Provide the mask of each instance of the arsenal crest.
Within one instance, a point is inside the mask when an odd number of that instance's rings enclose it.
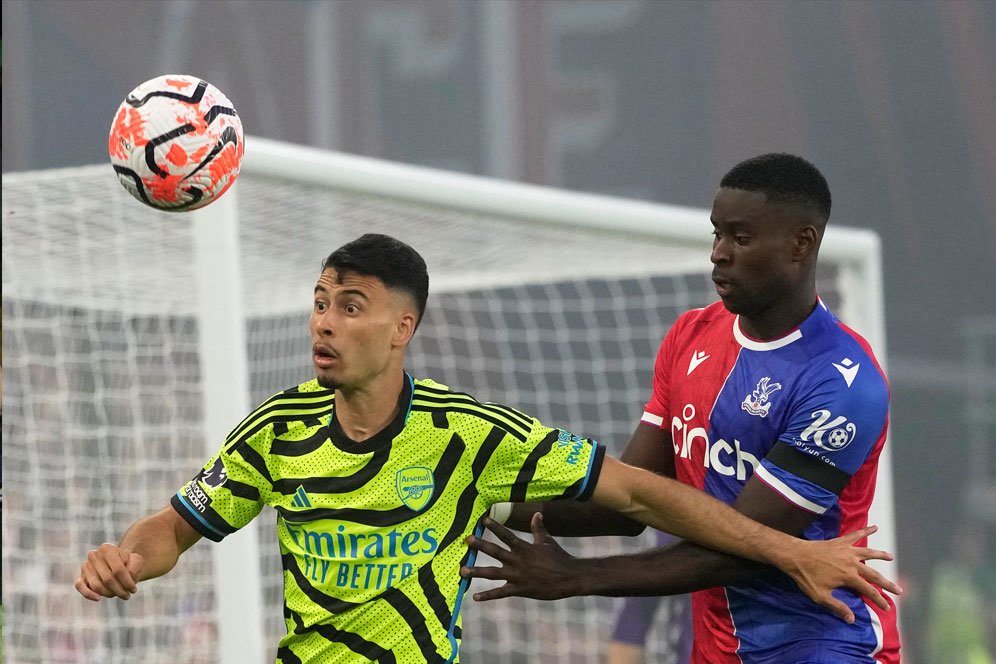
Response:
[[[396,475],[396,489],[403,504],[417,513],[426,507],[434,493],[434,479],[432,470],[426,467],[418,466],[411,466],[398,471]]]

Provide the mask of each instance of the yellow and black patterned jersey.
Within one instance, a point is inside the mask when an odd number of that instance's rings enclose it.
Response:
[[[346,437],[335,415],[334,392],[309,381],[269,398],[231,432],[220,452],[172,498],[172,506],[202,535],[216,542],[250,522],[266,504],[275,508],[285,584],[285,616],[288,633],[280,642],[276,659],[283,664],[374,661],[399,663],[456,662],[461,634],[459,609],[466,584],[459,575],[460,565],[474,563],[464,539],[481,528],[481,519],[493,503],[590,497],[605,450],[598,443],[543,424],[506,405],[482,402],[429,380],[413,380],[407,373],[397,418],[373,438],[357,443]]]

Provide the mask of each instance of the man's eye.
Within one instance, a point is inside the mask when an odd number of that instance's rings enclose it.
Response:
[[[315,301],[314,306],[315,310],[321,312],[321,311],[325,311],[326,307],[325,303],[320,301]]]
[[[344,309],[346,313],[351,314],[355,314],[359,312],[359,307],[356,305],[351,303],[345,305]]]
[[[749,244],[751,239],[750,236],[742,235],[736,235],[735,238],[735,242],[739,245],[744,246]]]

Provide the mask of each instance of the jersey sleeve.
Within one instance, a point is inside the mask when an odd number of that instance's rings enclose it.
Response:
[[[664,427],[669,412],[670,376],[676,340],[688,314],[687,313],[677,320],[668,332],[662,342],[655,361],[651,397],[645,406],[641,421],[652,426]]]
[[[213,541],[219,541],[246,525],[259,514],[272,485],[259,467],[262,462],[262,456],[254,450],[250,440],[227,444],[206,463],[204,467],[171,498],[171,505],[199,534]],[[257,434],[256,439],[265,438],[265,431]]]
[[[528,502],[558,499],[588,500],[593,492],[606,448],[594,440],[582,438],[564,430],[545,426],[533,419],[531,428],[526,432],[511,431],[506,434],[478,480],[478,488],[484,498],[491,504],[499,502]]]
[[[850,386],[836,371],[827,371],[794,404],[784,431],[756,471],[759,478],[784,497],[800,507],[816,514],[822,514],[835,505],[839,494],[886,434],[889,396],[886,382],[876,368],[870,366],[863,376],[859,374]]]

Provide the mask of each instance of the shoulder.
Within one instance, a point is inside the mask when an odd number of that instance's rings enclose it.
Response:
[[[734,316],[719,301],[702,308],[689,310],[680,315],[668,331],[665,342],[675,344],[701,337],[706,331],[717,330],[721,331],[712,334],[732,335]]]
[[[320,386],[315,378],[305,382],[278,392],[261,403],[254,409],[253,414],[266,413],[273,413],[279,415],[291,415],[299,411],[308,411],[317,408],[326,408],[331,406],[334,400],[334,390]]]
[[[817,331],[816,338],[810,340],[810,358],[808,372],[810,380],[828,382],[837,386],[840,390],[853,393],[863,398],[873,397],[877,392],[887,397],[889,388],[886,376],[868,341],[854,330],[839,321],[828,312],[825,322]]]
[[[412,410],[430,413],[446,423],[447,427],[464,436],[473,437],[475,433],[482,430],[481,423],[496,427],[517,438],[525,440],[534,425],[534,418],[504,404],[489,402],[482,402],[470,394],[453,390],[447,386],[428,379],[419,379],[414,382]],[[491,426],[487,426],[483,431],[487,433],[491,431]]]
[[[888,383],[867,342],[859,335],[829,316],[826,322],[809,341],[809,352],[804,365],[799,366],[798,381],[794,390],[797,416],[796,426],[805,428],[803,435],[837,427],[855,433],[870,436],[873,443],[887,422],[889,403]]]
[[[723,306],[722,302],[716,302],[706,307],[689,310],[680,315],[670,328],[661,344],[658,354],[658,364],[665,362],[666,358],[676,356],[689,346],[694,345],[700,349],[705,342],[712,344],[721,343],[732,339],[734,316]]]
[[[334,391],[321,386],[313,379],[278,392],[262,402],[229,434],[226,440],[226,447],[250,439],[261,431],[278,422],[305,421],[316,419],[327,413],[334,403]]]
[[[728,322],[732,328],[732,322],[734,317],[725,307],[721,301],[717,301],[705,307],[688,310],[679,316],[671,330],[681,330],[707,325],[723,324],[724,322]]]

